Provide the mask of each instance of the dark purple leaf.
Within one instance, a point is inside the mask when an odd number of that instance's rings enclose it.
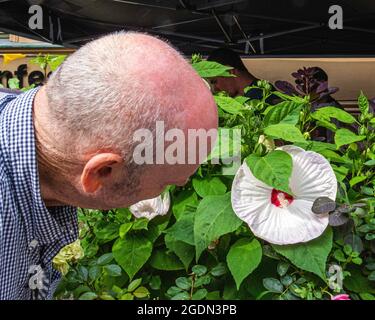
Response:
[[[280,81],[276,81],[274,85],[276,89],[286,94],[291,95],[299,95],[299,93],[297,92],[292,84],[286,81],[282,81],[278,80]]]
[[[345,205],[342,205],[335,210],[341,213],[347,213],[345,214],[352,212],[353,210],[354,204],[353,206],[353,207],[352,207],[348,205],[344,204]]]
[[[302,79],[302,75],[301,74],[297,72],[293,72],[292,75],[294,78],[298,79]]]
[[[321,93],[327,90],[328,88],[328,82],[321,82],[318,86],[316,90],[317,93]]]
[[[334,210],[329,216],[329,225],[336,227],[339,226],[343,225],[349,221],[349,219],[344,213],[339,211],[340,210]]]
[[[334,94],[339,91],[339,88],[335,87],[330,87],[327,89],[329,94],[331,95]]]
[[[314,202],[312,208],[312,212],[318,215],[322,214],[326,214],[335,210],[336,208],[336,202],[327,197],[318,197]]]
[[[297,85],[296,88],[297,91],[301,93],[299,94],[305,95],[306,93],[303,85]]]

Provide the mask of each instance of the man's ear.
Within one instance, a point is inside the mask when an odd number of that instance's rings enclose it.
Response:
[[[86,164],[81,175],[81,182],[84,192],[93,193],[100,189],[103,184],[104,180],[110,176],[112,172],[114,165],[123,163],[123,158],[117,154],[113,153],[103,153],[92,156]]]

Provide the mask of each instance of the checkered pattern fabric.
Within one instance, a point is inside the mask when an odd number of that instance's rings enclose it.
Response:
[[[42,199],[40,190],[37,164],[33,118],[33,101],[38,88],[19,94],[4,94],[0,96],[0,299],[51,299],[61,275],[52,268],[52,259],[59,252],[61,248],[77,239],[78,235],[77,213],[75,207],[46,207]]]

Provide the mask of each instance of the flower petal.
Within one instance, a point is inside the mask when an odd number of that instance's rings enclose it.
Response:
[[[170,205],[170,196],[168,191],[166,193],[155,198],[143,200],[129,207],[129,209],[134,216],[138,218],[146,218],[150,220],[157,216],[164,215],[168,213]]]
[[[337,181],[333,170],[328,161],[321,155],[312,151],[304,151],[292,155],[293,165],[292,175],[290,181],[290,187],[295,198],[307,200],[314,202],[316,198],[326,196],[333,200],[336,200],[337,188]]]
[[[328,226],[328,215],[316,215],[311,211],[312,205],[316,198],[326,196],[336,200],[337,182],[334,173],[327,160],[322,156],[314,152],[304,150],[295,146],[285,146],[277,149],[290,153],[293,160],[293,167],[290,185],[294,198],[292,202],[286,207],[278,207],[271,203],[272,188],[255,178],[245,161],[238,171],[232,184],[232,206],[237,216],[248,224],[253,233],[258,237],[271,243],[283,245],[309,241],[320,236]]]

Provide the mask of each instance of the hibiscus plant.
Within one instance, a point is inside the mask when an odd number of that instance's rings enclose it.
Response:
[[[56,293],[56,298],[93,299],[180,299],[184,300],[221,299],[328,299],[337,300],[352,299],[375,300],[375,173],[375,120],[369,100],[361,92],[358,100],[359,114],[354,116],[334,105],[319,105],[319,99],[336,92],[325,83],[313,80],[314,69],[306,68],[294,73],[297,88],[282,81],[277,86],[281,91],[275,91],[267,81],[259,81],[256,87],[263,91],[262,100],[250,100],[244,96],[231,98],[224,91],[214,95],[218,108],[220,130],[234,131],[226,139],[232,142],[235,130],[240,131],[240,150],[234,150],[221,135],[211,155],[183,187],[170,186],[160,197],[143,201],[130,207],[106,211],[79,209],[80,239],[55,258],[55,267],[65,275]],[[230,76],[230,68],[194,55],[192,59],[192,66],[208,83],[211,77]],[[333,136],[333,142],[317,141],[312,138],[312,132],[322,127]],[[229,166],[225,158],[240,157],[241,166],[232,172],[224,170]],[[275,105],[269,105],[265,100],[274,94],[281,100]],[[219,162],[209,161],[218,156]]]

